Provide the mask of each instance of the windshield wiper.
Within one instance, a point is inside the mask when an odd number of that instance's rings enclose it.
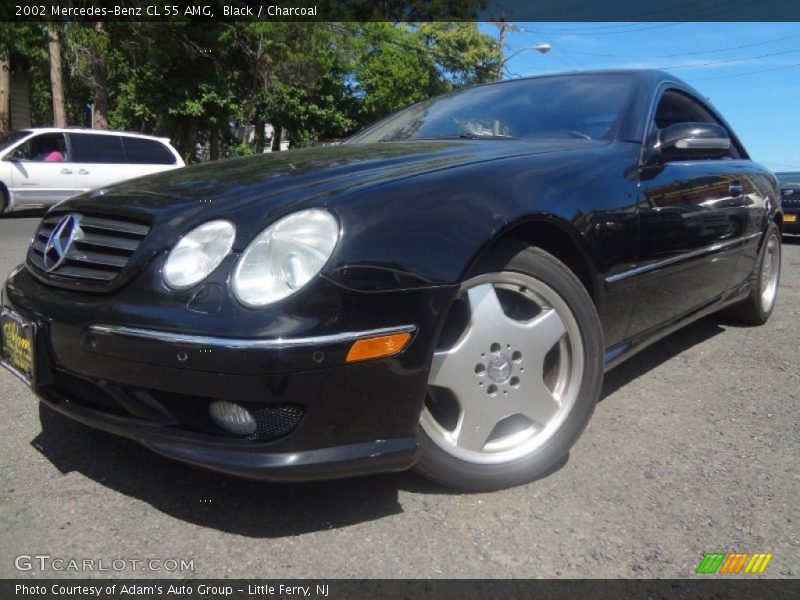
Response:
[[[466,131],[458,134],[420,137],[413,139],[422,140],[453,140],[458,139],[481,140],[516,140],[520,139],[514,136],[486,133],[482,133],[470,131]]]

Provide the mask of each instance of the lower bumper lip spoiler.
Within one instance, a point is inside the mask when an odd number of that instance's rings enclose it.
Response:
[[[406,325],[353,332],[346,332],[322,336],[266,339],[231,338],[185,334],[140,328],[101,324],[93,324],[88,329],[94,333],[164,342],[176,343],[207,348],[212,347],[232,349],[276,349],[307,346],[321,346],[344,343],[372,337],[401,333],[412,332],[416,330],[416,325]]]
[[[406,437],[355,443],[297,452],[274,452],[270,444],[246,445],[233,443],[229,440],[189,434],[156,424],[103,413],[72,403],[46,391],[40,397],[42,402],[52,409],[74,420],[104,431],[133,439],[148,448],[169,458],[231,475],[265,481],[307,481],[359,476],[377,473],[407,470],[416,462],[419,452],[415,437]]]

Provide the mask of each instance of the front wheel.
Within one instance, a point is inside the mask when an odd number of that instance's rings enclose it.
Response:
[[[472,490],[495,489],[528,482],[549,472],[562,460],[587,424],[603,383],[603,344],[599,321],[593,304],[583,285],[563,263],[540,249],[516,246],[482,263],[462,285],[457,298],[449,310],[433,358],[426,401],[420,417],[419,436],[421,455],[417,468],[425,476],[449,486]]]

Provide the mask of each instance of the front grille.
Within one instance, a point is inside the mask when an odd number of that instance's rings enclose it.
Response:
[[[781,199],[783,206],[789,206],[793,207],[800,206],[800,191],[795,191],[791,194],[783,193]]]
[[[149,231],[148,225],[128,220],[71,213],[48,216],[41,223],[32,243],[28,259],[33,266],[56,279],[105,283],[114,280],[124,268]],[[48,244],[54,231],[68,215],[74,220],[64,224],[62,234]]]

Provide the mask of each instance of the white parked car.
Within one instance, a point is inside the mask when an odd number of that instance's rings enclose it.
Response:
[[[0,212],[50,206],[85,191],[139,176],[184,166],[184,162],[177,151],[171,146],[168,139],[130,133],[79,128],[37,128],[10,132],[0,136]]]

